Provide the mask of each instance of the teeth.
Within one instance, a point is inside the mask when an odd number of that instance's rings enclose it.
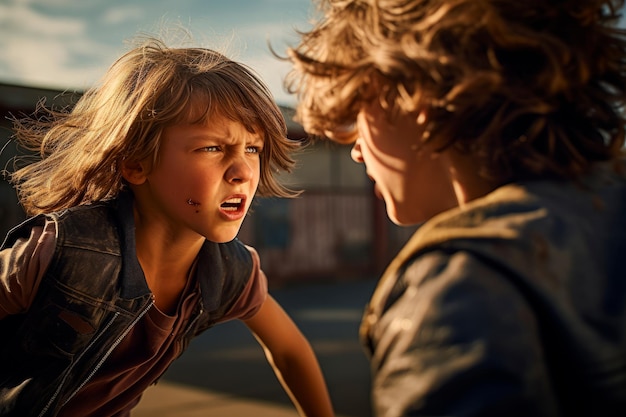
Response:
[[[242,198],[231,198],[222,203],[221,207],[226,210],[231,211],[236,211],[242,203]]]

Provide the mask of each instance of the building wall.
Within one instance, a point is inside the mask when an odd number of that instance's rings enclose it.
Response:
[[[260,254],[264,269],[270,279],[278,282],[329,279],[355,279],[379,275],[387,264],[412,234],[416,228],[401,228],[388,221],[383,202],[374,197],[372,184],[366,175],[364,166],[350,159],[350,146],[342,146],[324,140],[311,145],[297,155],[297,169],[285,179],[285,183],[293,188],[305,190],[300,197],[293,199],[258,199],[242,228],[239,239],[256,247]]]

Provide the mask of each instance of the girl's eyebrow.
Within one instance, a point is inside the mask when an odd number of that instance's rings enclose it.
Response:
[[[224,131],[222,134],[204,133],[193,134],[188,136],[188,140],[200,142],[204,142],[208,141],[215,142],[234,143],[238,143],[242,141],[238,138],[234,136],[229,134],[229,132]],[[250,134],[243,141],[246,144],[265,144],[265,140],[263,136],[258,134]]]

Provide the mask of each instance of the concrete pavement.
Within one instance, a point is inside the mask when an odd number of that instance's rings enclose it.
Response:
[[[263,401],[247,399],[233,395],[213,392],[163,381],[149,388],[145,393],[141,402],[132,413],[132,417],[246,417],[250,416],[257,417],[299,417],[294,407]]]

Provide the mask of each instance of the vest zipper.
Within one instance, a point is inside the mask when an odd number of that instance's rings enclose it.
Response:
[[[203,307],[201,302],[200,309],[198,313],[191,322],[187,325],[186,329],[183,334],[183,336],[187,336],[188,334],[192,329],[201,317],[204,312],[204,311]]]
[[[186,349],[192,336],[190,334],[196,324],[202,316],[204,309],[201,302],[200,309],[193,319],[188,324],[181,332],[176,341],[177,357],[181,355]]]
[[[72,393],[61,406],[66,405],[76,394],[93,376],[99,369],[117,346],[142,317],[143,317],[154,303],[154,295],[151,301],[140,313],[118,338],[114,342],[88,375],[83,381]],[[59,394],[64,383],[64,380],[59,386],[47,404],[37,417],[41,417],[46,413],[53,402]],[[103,335],[118,317],[121,313],[117,312],[115,314],[102,330],[99,335]],[[79,362],[84,354],[89,351],[92,346],[96,343],[99,337],[93,340],[83,352],[75,363]]]

